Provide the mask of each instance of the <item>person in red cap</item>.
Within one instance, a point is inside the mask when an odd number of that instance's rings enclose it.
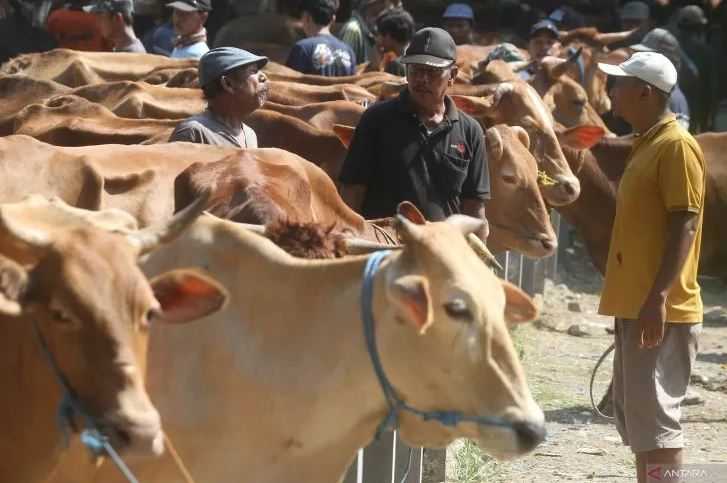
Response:
[[[394,215],[399,202],[410,201],[430,220],[441,220],[454,213],[461,213],[485,220],[485,201],[491,196],[484,134],[478,122],[458,109],[447,94],[457,75],[455,42],[447,32],[439,28],[425,28],[416,32],[401,61],[406,67],[407,89],[397,98],[375,104],[364,113],[355,131],[340,177],[343,198],[352,208],[368,218],[379,218]],[[489,231],[486,222],[478,235],[485,241]]]

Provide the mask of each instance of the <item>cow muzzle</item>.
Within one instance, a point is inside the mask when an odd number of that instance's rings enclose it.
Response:
[[[104,418],[101,427],[102,433],[108,438],[111,445],[125,457],[142,459],[157,457],[164,453],[164,437],[158,412],[152,408],[141,412],[130,414],[117,413]]]

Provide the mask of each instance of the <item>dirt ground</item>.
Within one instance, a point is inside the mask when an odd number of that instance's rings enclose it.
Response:
[[[447,450],[447,482],[532,482],[589,481],[618,482],[635,481],[634,459],[629,450],[623,446],[614,425],[609,421],[593,415],[589,398],[588,385],[595,363],[613,339],[606,329],[612,327],[612,320],[596,314],[601,284],[601,278],[588,261],[580,246],[576,245],[561,258],[558,284],[547,281],[541,318],[536,323],[519,327],[515,333],[516,345],[520,348],[531,389],[546,414],[548,439],[531,454],[521,459],[500,463],[483,456],[476,447],[463,441],[454,442]],[[705,321],[691,387],[700,399],[699,403],[684,407],[682,416],[687,442],[686,463],[723,463],[727,479],[727,288],[716,280],[701,280],[705,305]],[[596,401],[603,393],[609,380],[612,356],[608,356],[597,376]],[[580,335],[570,335],[568,329],[578,325]]]

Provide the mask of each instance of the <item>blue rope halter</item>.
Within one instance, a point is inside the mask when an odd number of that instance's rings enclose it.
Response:
[[[85,427],[80,436],[81,441],[95,457],[107,454],[130,483],[138,483],[138,481],[109,442],[108,438],[99,429],[98,421],[88,412],[60,368],[49,348],[45,339],[40,331],[37,321],[33,318],[33,328],[41,350],[45,358],[61,388],[63,396],[59,405],[57,418],[59,427],[62,434],[65,445],[68,446],[70,430],[76,428],[74,421],[76,417],[80,417],[85,423]]]
[[[509,428],[513,427],[512,423],[500,417],[488,416],[471,416],[465,415],[458,411],[423,411],[409,405],[400,398],[385,373],[381,362],[375,339],[375,323],[372,309],[374,276],[382,261],[391,252],[387,250],[374,252],[368,259],[364,269],[361,293],[361,315],[363,322],[367,349],[375,372],[388,404],[390,410],[376,430],[377,440],[383,431],[397,429],[399,425],[399,413],[404,410],[420,417],[425,421],[433,420],[449,427],[453,427],[462,422],[472,422],[485,426],[495,426]]]

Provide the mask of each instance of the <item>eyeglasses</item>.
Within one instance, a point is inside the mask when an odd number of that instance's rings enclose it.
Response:
[[[422,76],[426,77],[430,79],[436,79],[444,77],[451,71],[451,68],[438,68],[417,64],[408,64],[407,67],[407,74],[412,77],[418,77]]]

